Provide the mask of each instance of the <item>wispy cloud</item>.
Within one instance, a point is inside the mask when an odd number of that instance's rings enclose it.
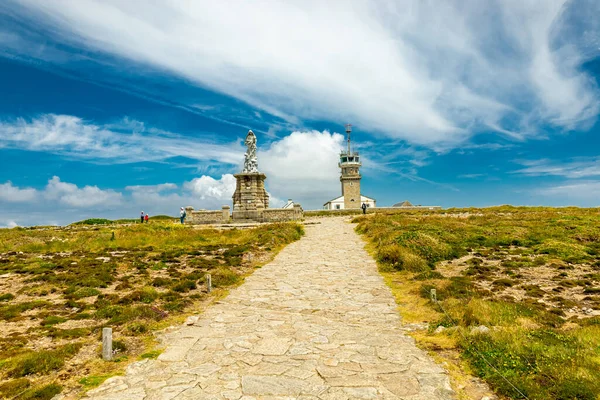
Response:
[[[216,161],[227,164],[240,164],[243,151],[239,142],[220,144],[199,139],[194,140],[172,133],[151,128],[147,129],[142,122],[126,119],[120,122],[107,125],[98,125],[84,120],[76,116],[47,114],[30,120],[21,118],[11,121],[0,121],[0,148],[15,148],[36,151],[43,151],[98,162],[109,161],[113,163],[127,163],[143,161],[161,161],[171,157],[180,156],[199,161]]]
[[[484,174],[474,173],[476,174],[463,174],[458,176],[458,178],[470,179],[474,179],[483,177],[486,175]]]
[[[583,181],[569,181],[556,185],[548,186],[533,190],[533,194],[554,198],[560,200],[564,203],[565,200],[575,205],[600,206],[600,181],[585,180]]]
[[[600,157],[583,157],[562,161],[558,161],[545,159],[537,160],[518,160],[516,162],[526,167],[515,171],[512,173],[530,176],[558,176],[570,178],[584,178],[596,176],[600,176]]]
[[[297,124],[298,119],[352,121],[363,128],[431,147],[456,145],[479,131],[494,131],[513,140],[540,134],[546,124],[566,130],[588,126],[599,111],[598,87],[581,68],[582,63],[600,52],[584,40],[582,30],[573,29],[575,13],[591,16],[600,12],[600,2],[549,0],[542,6],[535,0],[503,0],[492,3],[453,1],[443,3],[419,0],[370,2],[365,0],[319,3],[302,1],[230,2],[198,1],[185,3],[167,0],[153,2],[108,0],[64,0],[60,6],[41,0],[24,0],[10,4],[13,13],[31,16],[54,32],[60,41],[129,59],[190,80],[203,87],[232,96],[272,115]],[[600,29],[590,18],[584,20],[586,37],[597,37]],[[14,46],[11,52],[27,51],[28,46]]]

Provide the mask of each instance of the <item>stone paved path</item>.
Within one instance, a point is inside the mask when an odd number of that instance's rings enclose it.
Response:
[[[100,387],[87,393],[90,399],[231,399],[256,400],[321,399],[454,399],[446,373],[423,352],[415,347],[413,340],[402,333],[400,320],[392,295],[378,273],[374,260],[364,251],[364,244],[353,230],[353,226],[341,218],[323,218],[318,225],[307,225],[305,238],[288,246],[270,263],[259,269],[225,299],[212,306],[191,326],[184,326],[170,335],[168,348],[158,359],[136,362],[128,368],[126,376],[110,378]]]

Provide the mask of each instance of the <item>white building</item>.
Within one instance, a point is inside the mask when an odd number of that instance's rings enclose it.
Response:
[[[285,209],[293,209],[295,204],[292,199],[288,199],[287,203],[283,206],[280,208]]]
[[[331,200],[324,204],[323,208],[327,210],[339,210],[344,209],[344,197],[343,195]],[[365,196],[361,195],[361,201],[359,207],[351,207],[354,208],[361,208],[363,203],[367,205],[367,207],[372,208],[376,207],[376,200]]]

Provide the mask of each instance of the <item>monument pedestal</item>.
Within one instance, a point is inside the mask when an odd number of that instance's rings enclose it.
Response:
[[[263,217],[263,211],[268,208],[268,195],[264,187],[264,182],[267,175],[257,172],[247,173],[234,174],[236,181],[236,189],[233,195],[233,206],[232,219],[238,221],[243,220],[258,221],[262,221]]]

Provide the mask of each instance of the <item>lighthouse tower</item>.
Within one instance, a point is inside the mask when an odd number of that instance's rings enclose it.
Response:
[[[341,173],[340,180],[345,209],[353,209],[361,207],[361,198],[360,183],[361,179],[360,170],[361,165],[359,153],[351,149],[351,136],[352,126],[348,123],[346,126],[347,142],[347,150],[340,152],[340,160],[338,165],[341,169]]]

